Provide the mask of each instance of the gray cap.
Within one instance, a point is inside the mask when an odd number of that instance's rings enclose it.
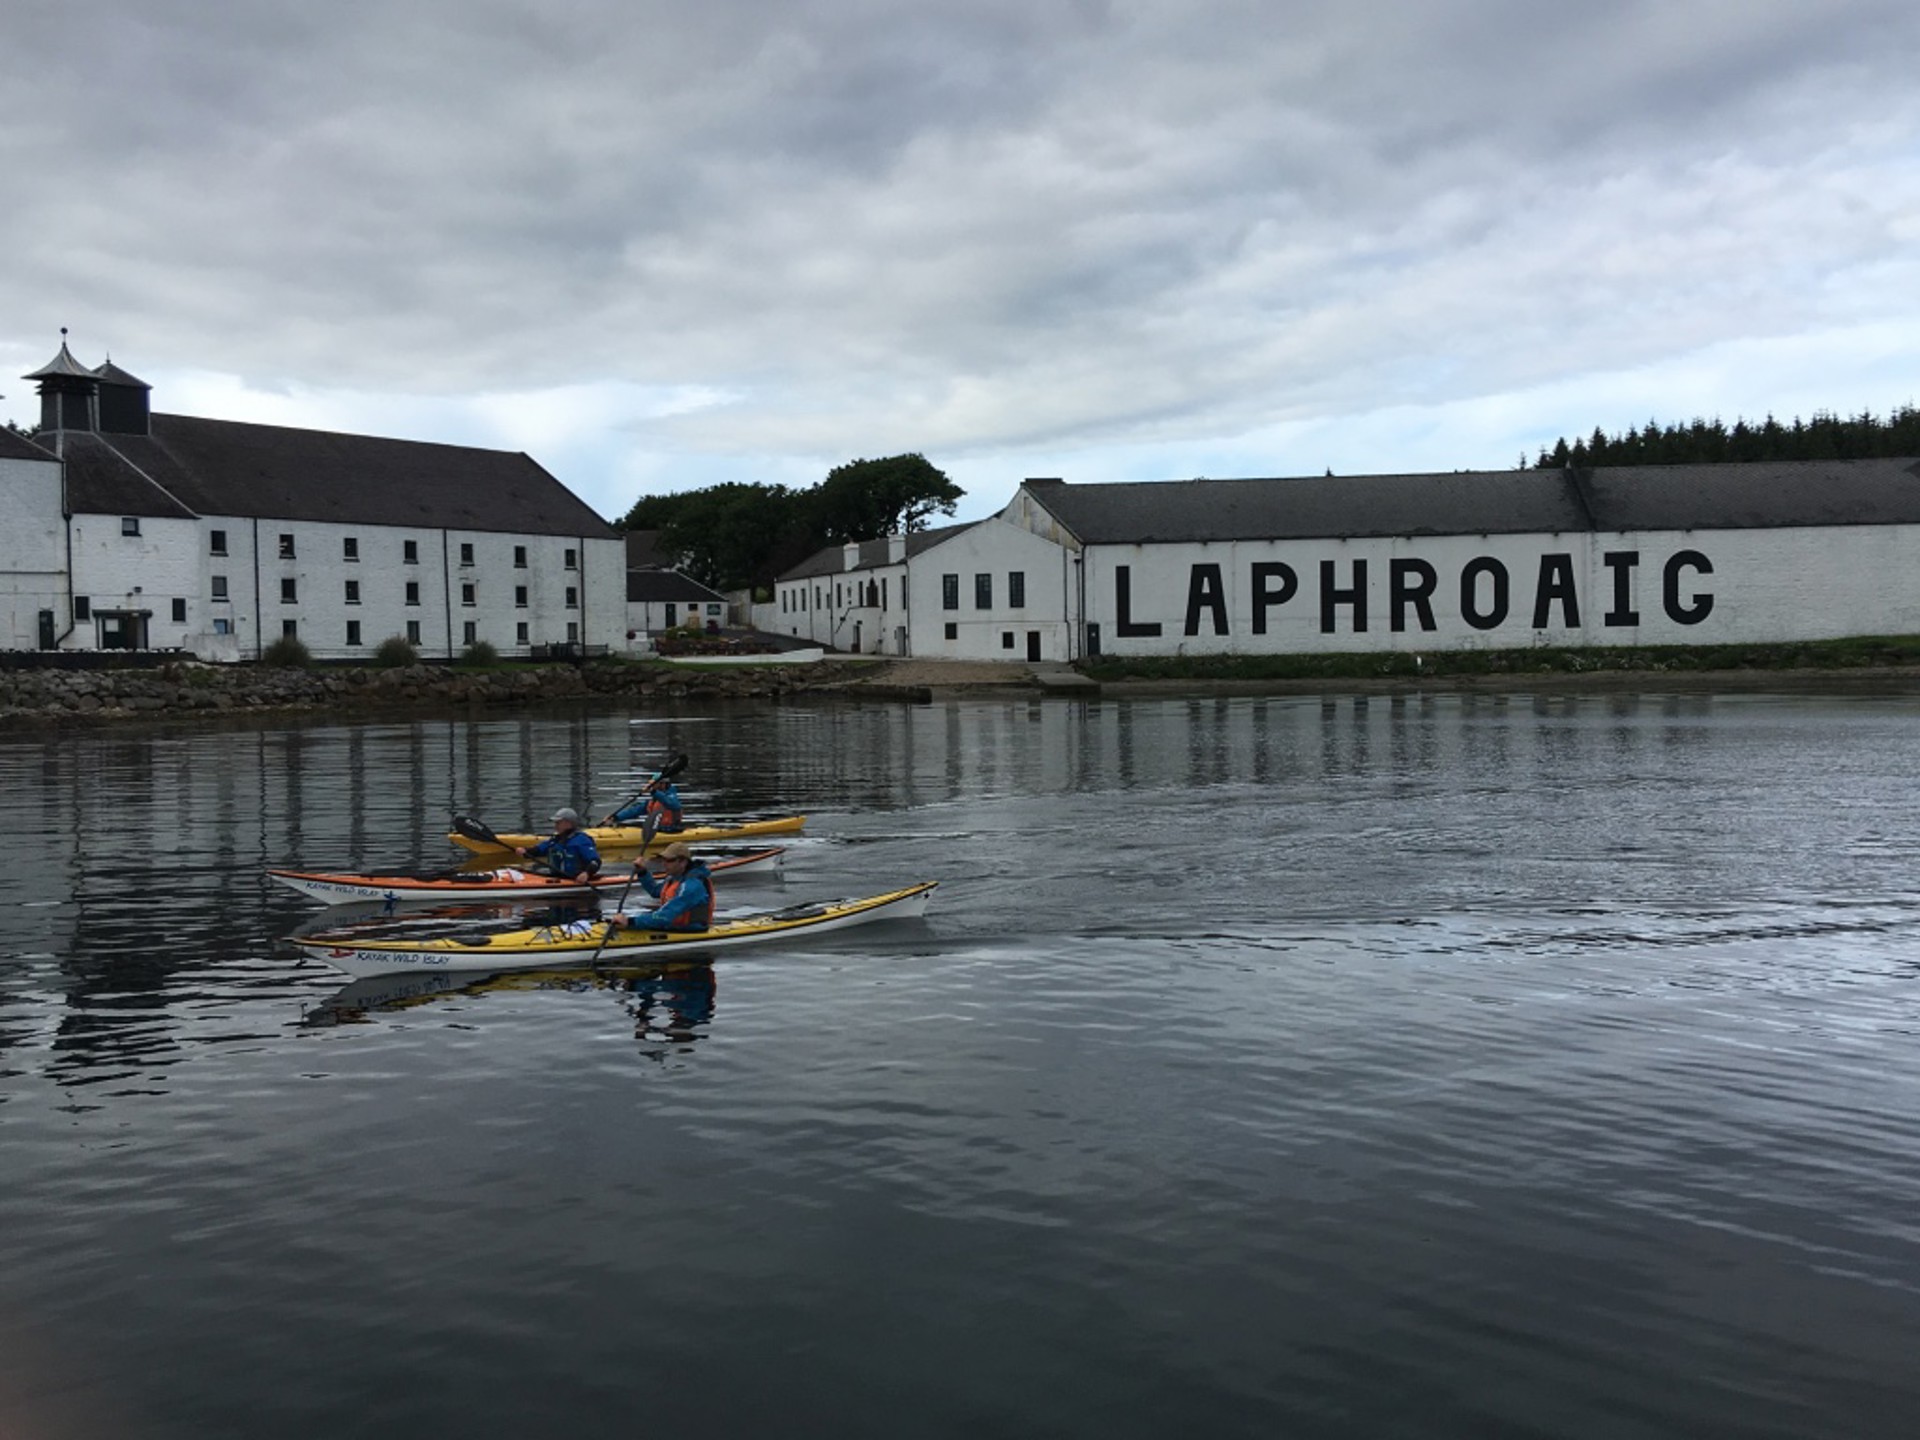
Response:
[[[564,821],[573,825],[578,826],[580,822],[580,816],[574,809],[567,807],[556,811],[552,818],[553,823],[558,824]]]

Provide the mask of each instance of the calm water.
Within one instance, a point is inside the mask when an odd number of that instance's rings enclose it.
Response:
[[[1913,1436],[1920,1425],[1920,993],[1920,698],[1433,697],[1067,703],[988,700],[913,709],[752,708],[659,720],[613,713],[397,725],[100,733],[0,741],[0,815],[18,850],[0,895],[0,1425],[5,1440],[217,1436]],[[943,881],[929,919],[682,973],[489,986],[373,1004],[275,939],[320,912],[261,878],[262,866],[438,864],[453,808],[518,828],[564,802],[610,808],[631,771],[685,749],[694,812],[808,812],[784,881],[722,893],[744,905]]]

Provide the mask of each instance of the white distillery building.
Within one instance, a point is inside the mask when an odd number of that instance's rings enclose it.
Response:
[[[627,569],[626,585],[628,641],[633,650],[652,650],[655,637],[664,630],[691,626],[703,630],[721,628],[727,623],[729,602],[725,595],[676,570],[658,548],[659,531],[630,531],[625,534]]]
[[[1101,655],[1182,656],[1573,646],[1764,643],[1920,632],[1920,463],[1909,458],[1383,476],[1091,484],[1028,479],[980,539],[1019,530],[1026,542],[980,545],[977,575],[1023,570],[1030,619],[1046,638],[1056,619],[1070,659]],[[926,613],[916,608],[915,645],[927,654]],[[914,574],[916,606],[928,576]],[[1048,569],[1031,539],[1052,550]]]
[[[61,467],[55,455],[6,429],[0,427],[0,650],[53,649],[68,604],[67,569],[65,562]]]
[[[919,653],[914,647],[919,638],[912,627],[908,568],[915,558],[968,530],[970,525],[954,525],[826,547],[777,577],[771,607],[756,607],[756,623],[777,633],[802,638],[845,653],[902,656]]]
[[[35,445],[53,465],[1,476],[9,533],[17,515],[42,530],[49,495],[58,509],[62,603],[54,608],[55,647],[74,649],[181,649],[210,660],[255,659],[279,636],[296,636],[320,658],[367,658],[386,637],[403,636],[428,656],[452,658],[468,645],[486,640],[505,655],[626,649],[626,545],[619,534],[526,454],[153,413],[146,384],[112,364],[81,366],[63,343],[56,359],[34,374],[43,404]],[[44,605],[34,618],[34,644],[46,639]]]

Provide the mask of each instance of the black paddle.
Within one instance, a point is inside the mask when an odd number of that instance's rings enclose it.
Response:
[[[671,758],[661,769],[653,773],[642,790],[621,803],[599,823],[605,828],[618,824],[615,818],[619,811],[648,794],[656,782],[663,779],[671,780],[684,771],[688,764],[688,756],[683,752]]]
[[[624,912],[626,900],[634,882],[646,861],[644,852],[635,859],[633,871],[621,892],[615,907],[615,913]],[[610,915],[606,923],[606,928],[590,960],[590,969],[597,969],[599,959],[616,928]]]
[[[470,816],[456,814],[453,818],[453,828],[460,834],[479,843],[500,848],[511,852],[514,848],[509,846],[490,827]]]

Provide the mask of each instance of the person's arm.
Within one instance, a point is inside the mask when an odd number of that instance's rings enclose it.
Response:
[[[641,859],[635,863],[634,877],[637,884],[653,899],[658,900],[662,892],[662,882],[647,869],[645,860]]]

